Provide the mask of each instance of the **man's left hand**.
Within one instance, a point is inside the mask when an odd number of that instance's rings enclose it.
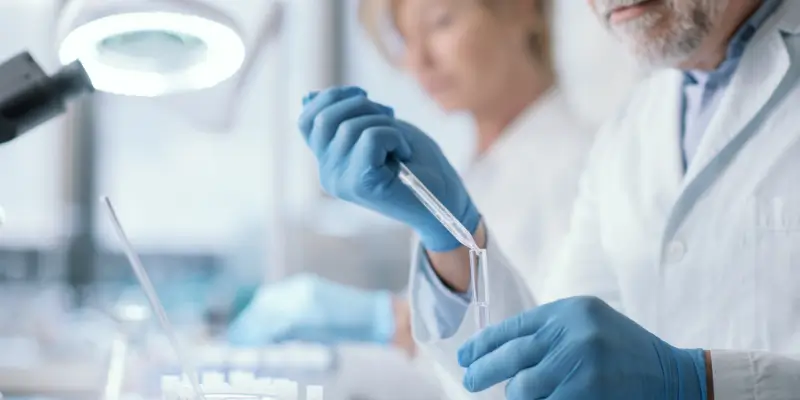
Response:
[[[479,392],[507,380],[506,397],[510,400],[549,399],[555,400],[582,399],[706,400],[705,362],[703,350],[678,349],[661,340],[599,299],[591,297],[576,297],[544,305],[488,328],[466,343],[459,351],[459,364],[467,369],[463,384],[470,392]]]

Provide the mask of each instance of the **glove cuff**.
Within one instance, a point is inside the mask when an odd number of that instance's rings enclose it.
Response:
[[[395,334],[396,327],[393,303],[393,297],[391,293],[387,291],[382,291],[375,294],[375,300],[373,303],[373,323],[371,335],[371,341],[375,343],[384,344],[390,344]]]
[[[692,383],[696,378],[696,382],[695,384],[702,397],[696,397],[703,400],[707,400],[709,388],[707,386],[707,381],[705,353],[704,349],[692,349],[684,351],[688,353],[688,357],[691,361],[692,370],[686,374],[687,378],[685,379],[692,379]]]
[[[674,380],[677,384],[676,392],[674,398],[680,400],[691,400],[698,399],[707,400],[706,369],[704,350],[700,349],[679,349],[673,348],[674,360],[674,371],[675,375]]]

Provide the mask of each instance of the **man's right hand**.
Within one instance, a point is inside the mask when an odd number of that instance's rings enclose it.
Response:
[[[363,89],[348,87],[330,89],[309,95],[304,101],[305,106],[299,120],[299,128],[318,161],[321,182],[324,189],[332,195],[374,210],[407,224],[417,232],[427,250],[434,252],[448,252],[459,248],[460,244],[413,195],[398,178],[398,161],[402,161],[454,215],[473,234],[479,226],[480,215],[468,195],[460,178],[435,142],[416,127],[395,119],[391,109],[369,100]]]

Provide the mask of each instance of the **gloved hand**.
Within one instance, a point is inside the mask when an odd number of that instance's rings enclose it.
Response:
[[[299,119],[299,128],[318,161],[321,182],[324,189],[333,196],[364,206],[407,224],[415,230],[429,251],[450,251],[460,245],[398,178],[398,161],[405,162],[408,167],[449,210],[473,233],[477,228],[480,217],[457,173],[434,141],[414,126],[395,119],[391,109],[369,100],[363,89],[348,87],[329,89],[304,99],[305,107]]]
[[[314,275],[298,275],[260,289],[248,308],[235,320],[228,332],[228,339],[232,344],[242,346],[254,346],[283,341],[299,341],[325,343],[354,342],[389,343],[393,337],[395,328],[394,315],[391,293],[380,291],[369,292],[327,281]]]
[[[469,391],[478,392],[510,379],[506,387],[506,398],[511,400],[550,399],[554,400],[593,399],[706,400],[705,362],[703,351],[678,349],[664,342],[598,299],[589,297],[576,297],[544,305],[488,328],[466,343],[458,352],[460,366],[468,368],[464,377],[464,385]]]

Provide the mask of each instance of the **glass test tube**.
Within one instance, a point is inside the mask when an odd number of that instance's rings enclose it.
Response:
[[[484,329],[489,323],[489,284],[487,266],[488,263],[486,249],[470,249],[470,267],[472,292],[473,302],[475,306],[475,315],[477,324],[480,329]]]

